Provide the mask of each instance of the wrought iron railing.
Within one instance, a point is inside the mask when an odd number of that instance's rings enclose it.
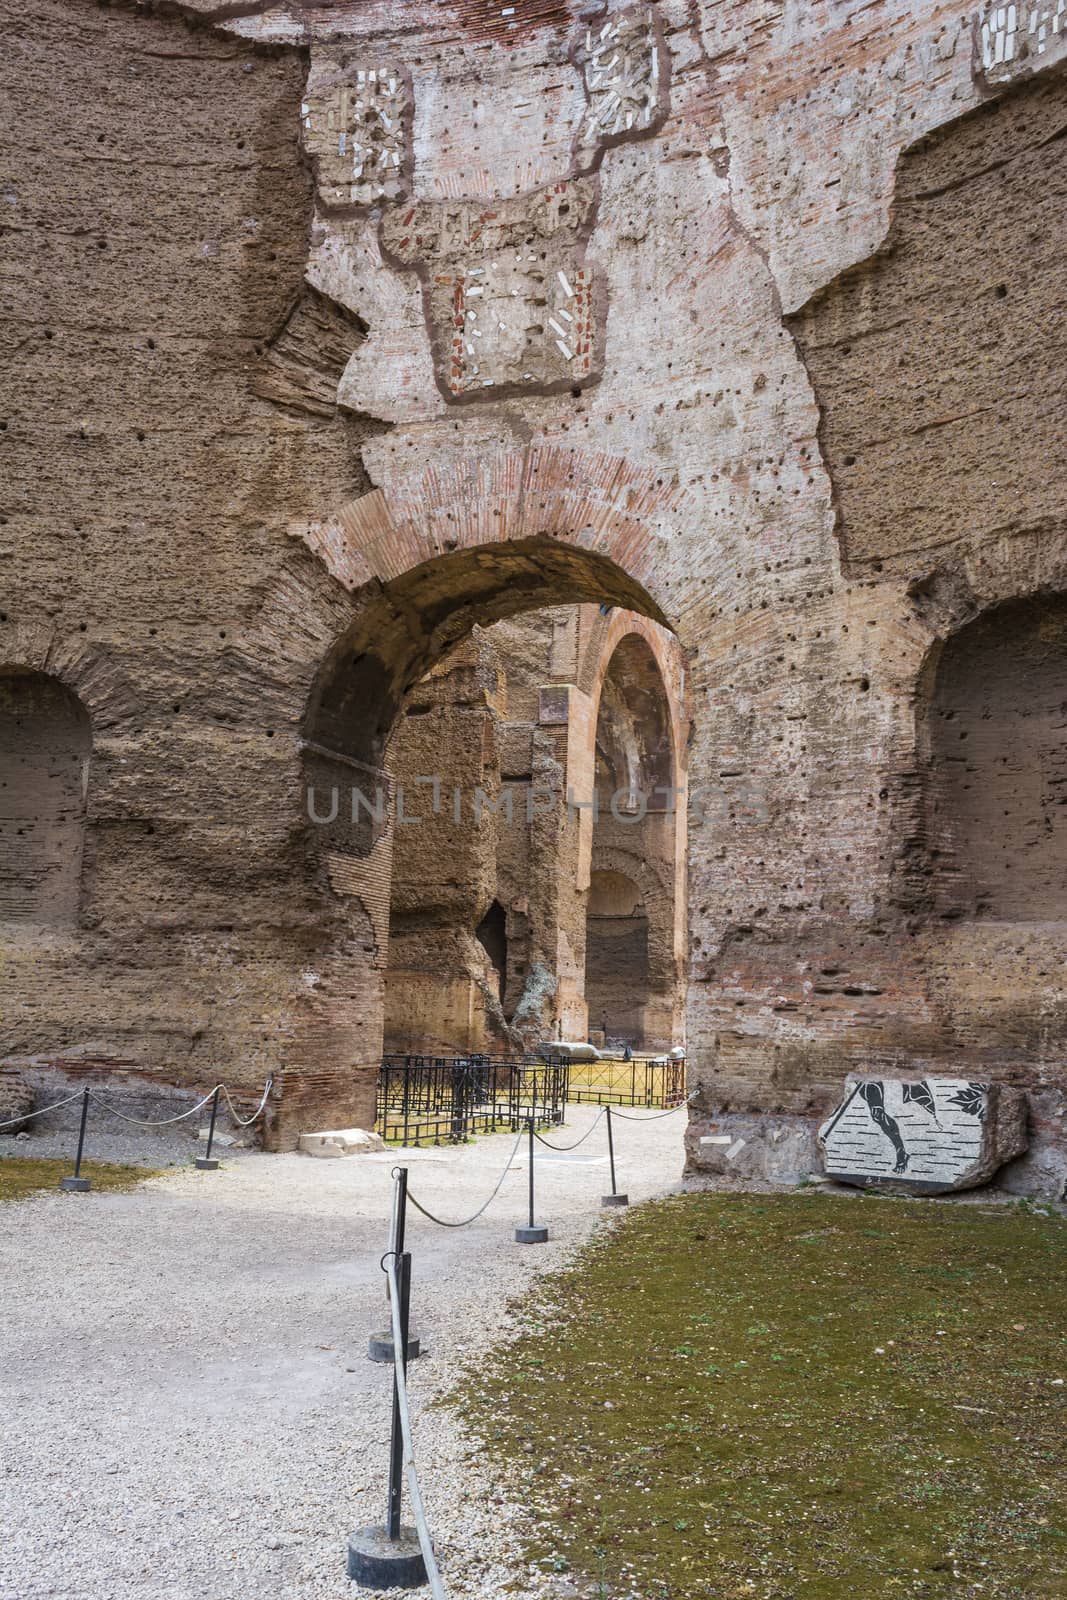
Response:
[[[475,1054],[459,1057],[390,1054],[383,1057],[377,1087],[376,1130],[387,1139],[412,1146],[461,1142],[476,1134],[517,1128],[532,1116],[538,1126],[556,1126],[564,1120],[569,1064],[530,1057]]]
[[[684,1058],[662,1058],[636,1057],[629,1061],[621,1057],[603,1057],[592,1061],[570,1060],[569,1065],[568,1099],[573,1102],[668,1109],[680,1105],[686,1097],[686,1063]],[[549,1046],[545,1052],[547,1059],[553,1059]]]

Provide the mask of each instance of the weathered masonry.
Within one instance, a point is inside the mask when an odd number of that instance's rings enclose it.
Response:
[[[0,429],[0,947],[4,998],[0,1062],[43,1085],[96,1071],[169,1090],[276,1078],[268,1137],[283,1146],[311,1122],[365,1122],[399,977],[413,996],[428,971],[426,928],[444,929],[466,1027],[609,1027],[666,1041],[684,1021],[694,1101],[689,1171],[788,1176],[813,1165],[815,1133],[850,1073],[989,1080],[1028,1092],[1031,1151],[1005,1178],[1022,1191],[1063,1188],[1067,930],[1063,745],[1067,683],[1067,538],[1063,457],[1067,86],[1064,0],[995,5],[924,0],[657,0],[648,4],[459,0],[186,0],[158,7],[127,0],[0,0],[5,30],[3,383]],[[548,765],[685,776],[687,813],[605,831],[581,822],[481,846],[448,905],[423,893],[390,809],[311,820],[308,791],[396,786],[405,743],[464,672],[478,692],[499,781]],[[483,637],[567,609],[579,648],[519,649],[513,703],[494,707]],[[616,663],[581,627],[630,614]],[[556,874],[522,910],[522,878],[547,859]],[[658,710],[647,649],[670,693]],[[440,761],[463,766],[450,734]]]
[[[506,1051],[564,1037],[663,1050],[684,1042],[686,673],[679,646],[667,631],[633,613],[588,605],[532,613],[475,633],[413,689],[386,760],[395,786],[384,1030],[387,1050],[400,1052]]]

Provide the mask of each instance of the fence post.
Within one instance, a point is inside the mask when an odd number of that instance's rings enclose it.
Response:
[[[606,1207],[628,1206],[628,1194],[617,1192],[611,1105],[606,1106],[607,1139],[608,1145],[611,1193],[602,1197],[602,1205]]]
[[[387,1530],[389,1539],[395,1543],[400,1537],[402,1492],[403,1452],[398,1387],[394,1376],[393,1404],[387,1515]],[[407,1346],[410,1305],[411,1258],[409,1253],[403,1252],[398,1255],[399,1320],[402,1342],[400,1362],[405,1374],[407,1370]]]
[[[399,1382],[394,1362],[389,1474],[386,1521],[384,1527],[372,1526],[355,1531],[348,1540],[347,1575],[371,1589],[414,1588],[426,1584],[427,1574],[416,1531],[401,1524],[404,1459]],[[411,1256],[403,1250],[405,1239],[407,1184],[407,1168],[395,1169],[396,1182],[389,1252],[397,1264],[398,1316],[401,1338],[400,1365],[406,1375],[409,1332]]]
[[[402,1259],[405,1245],[408,1171],[407,1167],[397,1167],[394,1172],[395,1181],[393,1210],[390,1229],[390,1252]],[[392,1363],[395,1356],[391,1326],[386,1331],[371,1334],[368,1344],[368,1359],[379,1364]],[[411,1334],[409,1321],[406,1317],[403,1322],[405,1333],[405,1372],[409,1361],[421,1355],[421,1342],[418,1336]]]
[[[79,1132],[76,1153],[74,1174],[60,1180],[60,1189],[70,1192],[88,1192],[91,1188],[91,1179],[81,1177],[81,1170],[89,1105],[90,1091],[87,1085],[83,1090]]]
[[[535,1224],[534,1176],[535,1120],[532,1113],[528,1119],[529,1163],[528,1186],[529,1207],[528,1216],[528,1225],[517,1227],[515,1231],[515,1242],[527,1244],[547,1242],[549,1235],[547,1226]]]
[[[195,1161],[195,1167],[200,1170],[209,1171],[217,1170],[220,1164],[217,1158],[212,1158],[212,1147],[214,1138],[221,1085],[216,1085],[212,1099],[206,1152],[203,1157],[197,1157]]]

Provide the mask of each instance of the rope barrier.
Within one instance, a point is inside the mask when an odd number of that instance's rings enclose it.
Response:
[[[698,1095],[701,1091],[695,1090],[675,1107],[646,1116],[636,1116],[625,1113],[613,1107],[613,1115],[621,1119],[640,1123],[644,1123],[674,1114],[679,1111],[685,1109]]]
[[[259,1105],[251,1117],[243,1118],[237,1113],[227,1087],[221,1084],[214,1087],[190,1109],[171,1117],[150,1120],[133,1117],[119,1109],[92,1089],[88,1091],[91,1099],[107,1113],[133,1125],[146,1128],[169,1126],[194,1116],[208,1104],[217,1090],[226,1098],[233,1121],[242,1127],[251,1126],[264,1111],[273,1085],[273,1079],[268,1079]],[[84,1091],[78,1090],[63,1099],[0,1122],[0,1129],[17,1126],[29,1120],[63,1107],[82,1097]]]
[[[235,1108],[228,1089],[225,1085],[221,1086],[223,1095],[226,1101],[233,1120],[241,1127],[247,1127],[252,1125],[262,1113],[266,1106],[273,1084],[273,1079],[268,1077],[261,1101],[257,1109],[249,1119],[242,1119]]]
[[[504,1180],[514,1161],[525,1130],[520,1128],[506,1164],[495,1187],[489,1197],[479,1209],[468,1218],[457,1221],[453,1221],[439,1218],[422,1205],[408,1188],[407,1198],[424,1217],[438,1225],[451,1228],[461,1228],[469,1225],[475,1221],[486,1211],[501,1189]]]
[[[188,1110],[169,1118],[149,1120],[133,1117],[121,1111],[98,1095],[95,1090],[90,1090],[91,1099],[109,1113],[128,1123],[142,1127],[158,1127],[167,1126],[185,1120],[199,1112],[212,1098],[216,1091],[214,1087],[198,1103]]]
[[[547,1148],[559,1152],[567,1152],[578,1148],[594,1131],[605,1114],[607,1108],[602,1106],[596,1117],[585,1133],[575,1142],[566,1146],[553,1145],[535,1130],[534,1137]]]
[[[406,1345],[400,1315],[401,1294],[397,1276],[395,1253],[386,1258],[390,1292],[390,1304],[394,1359],[394,1371],[403,1449],[402,1461],[407,1476],[409,1496],[428,1583],[434,1600],[449,1600],[438,1569],[421,1494],[414,1457],[403,1353]]]
[[[77,1091],[71,1095],[57,1102],[28,1112],[0,1123],[0,1130],[6,1127],[16,1126],[32,1118],[43,1115],[50,1111],[57,1109],[81,1098],[81,1091]]]

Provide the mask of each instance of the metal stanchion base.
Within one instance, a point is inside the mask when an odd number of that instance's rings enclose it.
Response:
[[[194,1159],[196,1169],[206,1171],[214,1171],[219,1169],[220,1163],[217,1158],[198,1157]]]
[[[365,1587],[376,1590],[419,1587],[427,1582],[426,1569],[415,1528],[401,1527],[399,1540],[391,1541],[384,1527],[370,1527],[357,1530],[348,1540],[347,1575]]]
[[[515,1241],[524,1244],[533,1244],[547,1242],[549,1237],[549,1229],[541,1225],[516,1227],[515,1234]]]
[[[368,1359],[375,1363],[392,1364],[394,1357],[394,1346],[391,1332],[371,1334],[368,1345]],[[409,1362],[419,1357],[422,1352],[420,1338],[409,1332],[407,1343],[407,1358]]]
[[[67,1176],[60,1180],[60,1189],[69,1192],[87,1192],[91,1190],[91,1180],[84,1177]]]
[[[628,1195],[621,1192],[603,1196],[601,1204],[605,1207],[621,1207],[628,1206]]]

